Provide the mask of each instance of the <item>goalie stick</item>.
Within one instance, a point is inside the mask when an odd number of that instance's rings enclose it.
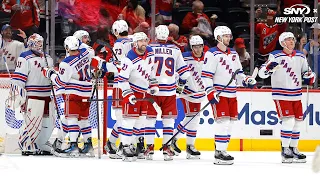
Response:
[[[97,136],[98,142],[98,158],[101,159],[101,151],[100,136],[100,125],[99,110],[99,101],[96,101],[96,105],[97,117],[97,128],[98,138]],[[97,71],[95,74],[95,83],[94,88],[96,96],[96,99],[98,99],[98,76],[99,72]]]
[[[187,123],[180,129],[182,130],[177,129],[178,131],[163,145],[162,146],[159,150],[161,151],[164,147],[165,146],[166,146],[181,132],[195,117],[201,112],[207,108],[211,103],[210,100],[206,105],[199,110]],[[231,78],[227,84],[227,85],[224,86],[222,90],[217,93],[217,97],[232,83],[235,78],[235,76],[239,73],[240,69],[237,69],[234,73]]]

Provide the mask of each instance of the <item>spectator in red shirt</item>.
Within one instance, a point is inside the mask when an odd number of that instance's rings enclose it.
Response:
[[[255,32],[259,37],[259,44],[258,57],[256,62],[256,66],[259,67],[268,59],[269,53],[275,50],[279,37],[280,34],[285,31],[286,27],[286,23],[280,24],[276,24],[274,20],[274,15],[275,17],[276,12],[270,9],[269,9],[267,13],[267,22],[265,23],[257,23],[255,27]],[[261,15],[262,11],[260,7],[259,9],[256,10],[256,16],[257,18]]]
[[[184,18],[181,26],[183,31],[184,32],[188,32],[194,27],[198,26],[198,22],[204,20],[206,20],[212,25],[210,20],[208,16],[207,15],[203,13],[204,5],[201,1],[194,1],[193,4],[192,8],[193,12],[188,12],[186,16]]]
[[[169,34],[168,43],[170,43],[174,44],[178,47],[180,48],[181,52],[184,52],[184,49],[187,44],[188,44],[188,40],[185,36],[181,35],[179,35],[179,27],[175,24],[169,24],[168,28],[169,30]]]
[[[142,6],[138,5],[138,0],[128,0],[128,3],[126,7],[124,7],[124,8],[119,16],[119,18],[124,20],[128,22],[129,26],[133,29],[135,29],[140,23],[145,21],[145,11]]]
[[[28,36],[32,35],[33,33],[38,32],[38,28],[40,24],[40,11],[39,7],[38,0],[22,0],[18,1],[20,2],[18,5],[16,0],[3,0],[2,5],[3,11],[11,14],[11,19],[10,24],[13,29],[19,29],[23,30],[26,34]]]

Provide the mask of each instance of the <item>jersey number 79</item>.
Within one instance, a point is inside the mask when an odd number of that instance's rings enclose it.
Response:
[[[157,72],[156,71],[156,76],[160,76],[162,71],[163,66],[164,66],[168,69],[164,71],[166,72],[165,73],[169,76],[173,76],[174,74],[174,59],[170,57],[166,58],[168,59],[165,59],[165,61],[163,57],[155,57],[155,63],[158,63]]]

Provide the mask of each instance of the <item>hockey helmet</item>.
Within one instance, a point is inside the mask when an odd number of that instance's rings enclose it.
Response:
[[[80,45],[78,44],[80,44],[78,39],[74,36],[69,36],[65,39],[64,44],[64,48],[67,50],[78,50]]]
[[[155,31],[156,39],[158,40],[162,40],[166,41],[169,35],[169,30],[167,26],[165,25],[160,25],[156,27]]]
[[[89,38],[89,42],[90,41],[90,37],[88,32],[84,30],[80,30],[76,31],[73,35],[75,37],[80,41],[82,42],[83,37],[86,36]]]
[[[222,38],[223,35],[228,35],[229,33],[232,37],[232,33],[230,29],[231,28],[229,28],[226,26],[217,26],[214,30],[214,36],[217,41],[219,36]]]
[[[128,31],[129,27],[128,29],[128,25],[126,21],[122,20],[118,20],[114,22],[112,26],[112,33],[117,36],[121,33],[127,31]]]
[[[294,34],[291,32],[283,32],[279,37],[279,42],[282,47],[283,47],[282,43],[285,39],[289,38],[293,38],[295,42],[296,40]]]
[[[195,45],[203,45],[204,43],[203,39],[198,35],[195,35],[191,37],[189,41],[190,41],[190,45],[191,47]]]

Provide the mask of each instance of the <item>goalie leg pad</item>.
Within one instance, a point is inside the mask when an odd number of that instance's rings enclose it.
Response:
[[[50,152],[52,147],[47,144],[48,141],[52,134],[54,127],[54,123],[53,119],[49,118],[43,118],[42,123],[42,125],[40,133],[38,138],[35,142],[37,143],[38,147],[40,150]]]
[[[36,151],[37,147],[35,143],[38,138],[41,131],[44,109],[45,102],[42,100],[32,99],[28,99],[27,104],[27,110],[24,115],[24,122],[20,130],[19,144],[20,148],[24,151],[28,149],[32,149]]]

